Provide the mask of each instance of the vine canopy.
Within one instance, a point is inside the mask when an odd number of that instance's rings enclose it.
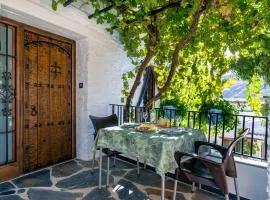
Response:
[[[251,102],[253,98],[258,98],[260,94],[259,86],[263,81],[270,83],[270,4],[270,0],[153,0],[85,0],[81,3],[87,3],[93,7],[94,12],[89,14],[89,18],[95,18],[98,24],[105,24],[107,31],[117,36],[123,45],[124,49],[134,66],[133,70],[123,74],[123,88],[122,93],[130,104],[136,90],[140,84],[140,80],[144,70],[150,63],[156,66],[155,70],[158,77],[159,94],[152,100],[156,102],[159,98],[176,99],[189,106],[196,108],[200,105],[222,97],[222,91],[233,84],[234,80],[224,80],[223,75],[231,71],[235,72],[238,78],[249,81],[248,93],[247,95],[250,102],[256,110],[261,109],[255,105],[261,103],[257,101]],[[52,6],[55,10],[58,4],[65,4],[65,0],[52,0]],[[130,87],[128,79],[135,79],[134,84]]]

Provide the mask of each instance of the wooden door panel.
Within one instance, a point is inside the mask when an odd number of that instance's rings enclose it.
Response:
[[[67,109],[62,110],[61,115],[62,113],[62,118],[64,123],[62,125],[63,134],[62,137],[64,138],[62,146],[63,152],[63,156],[69,158],[67,157],[71,157],[71,143],[72,141],[71,136],[72,138],[71,129],[71,117],[72,119],[71,112],[71,86],[70,88],[71,80],[71,61],[70,57],[66,55],[63,51],[60,55],[60,60],[62,61],[63,71],[62,81],[61,94],[61,101],[65,103],[64,104],[63,106]]]
[[[44,37],[39,37],[40,42],[39,46],[39,50],[38,52],[39,56],[38,65],[39,63],[38,72],[38,97],[39,101],[38,108],[39,113],[38,118],[39,127],[38,128],[38,167],[47,166],[51,161],[51,157],[50,138],[50,102],[48,97],[50,94],[50,67],[49,69],[50,63],[50,45],[48,45],[49,40]]]
[[[59,162],[61,159],[62,153],[62,149],[61,144],[63,139],[59,122],[61,119],[62,105],[63,107],[64,102],[61,102],[61,95],[62,97],[61,90],[57,87],[62,84],[61,79],[62,73],[62,68],[58,54],[59,51],[57,46],[53,46],[52,49],[52,55],[53,55],[51,64],[50,69],[51,79],[51,83],[53,86],[53,88],[51,88],[51,94],[50,99],[51,103],[50,112],[50,117],[53,122],[54,122],[54,126],[51,130],[51,134],[53,135],[52,146],[53,151],[54,151],[52,159],[55,162]]]
[[[25,105],[24,111],[25,115],[24,122],[24,163],[26,171],[30,171],[36,168],[37,162],[37,134],[38,134],[36,126],[38,122],[38,115],[37,111],[38,99],[37,97],[38,93],[37,88],[38,62],[37,64],[38,58],[38,54],[37,56],[38,50],[37,45],[31,44],[26,46],[24,53],[25,58],[24,69],[25,74],[24,79],[25,79],[24,90]],[[33,40],[38,38],[34,35],[29,35]]]
[[[65,58],[67,59],[66,82],[65,86],[66,84],[65,96],[67,104],[67,112],[65,116],[66,116],[66,137],[67,143],[66,147],[68,154],[67,156],[71,157],[72,155],[72,117],[72,79],[72,63],[70,58]]]
[[[25,158],[24,163],[24,167],[25,171],[44,166],[64,160],[70,159],[72,156],[72,91],[72,67],[71,50],[72,45],[65,43],[32,33],[26,32],[25,37],[31,45],[25,45],[24,56],[27,63],[31,63],[31,69],[25,70],[25,81],[29,86],[25,90],[25,102],[29,103],[30,108],[25,108],[25,122],[29,123],[29,128],[25,129],[25,137],[24,142],[30,149],[24,151]],[[33,116],[33,104],[37,112],[35,116]],[[35,70],[32,70],[33,66],[35,66]]]

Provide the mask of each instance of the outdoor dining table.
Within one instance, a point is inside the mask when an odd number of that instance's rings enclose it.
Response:
[[[99,130],[97,136],[95,143],[95,148],[100,148],[101,153],[103,148],[107,148],[118,151],[130,157],[136,157],[142,160],[146,161],[147,164],[155,167],[156,171],[161,177],[162,184],[161,195],[161,199],[164,200],[165,184],[165,174],[168,172],[173,172],[177,168],[177,164],[174,158],[174,153],[177,151],[192,153],[194,153],[194,141],[206,141],[205,135],[200,131],[196,129],[179,127],[167,128],[160,128],[154,131],[150,131],[140,132],[136,130],[136,124],[123,124],[125,125],[106,128]],[[102,156],[100,156],[99,183],[99,188],[101,188],[102,160]]]

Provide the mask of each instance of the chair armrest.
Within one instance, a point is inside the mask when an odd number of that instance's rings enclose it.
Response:
[[[180,168],[176,169],[176,178],[180,178],[180,175],[183,174],[184,176],[189,177],[188,179],[189,181],[193,181],[196,180],[190,176],[186,176],[188,174],[193,174],[193,176],[193,177],[197,177],[201,175],[195,174],[194,175],[192,170],[191,172],[185,170],[181,168],[181,160],[183,156],[187,156],[191,158],[195,161],[197,161],[201,163],[207,167],[210,173],[213,177],[215,181],[219,188],[221,188],[224,193],[227,193],[228,188],[227,190],[226,174],[224,168],[224,163],[218,163],[212,160],[207,159],[203,157],[197,156],[199,155],[194,154],[179,152],[175,152],[175,158],[179,167]]]
[[[219,152],[222,156],[223,159],[226,155],[227,150],[226,148],[219,145],[213,144],[208,142],[200,141],[195,141],[194,145],[195,147],[195,153],[198,154],[199,150],[200,147],[202,146],[206,146],[211,147]]]
[[[219,163],[214,161],[200,156],[196,154],[194,154],[182,152],[177,151],[176,153],[175,151],[175,159],[180,169],[181,169],[181,161],[184,156],[189,157],[193,159],[197,160],[201,162],[210,168],[220,168],[222,165],[222,163]]]

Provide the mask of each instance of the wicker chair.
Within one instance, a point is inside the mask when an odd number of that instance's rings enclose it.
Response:
[[[235,189],[237,197],[237,200],[240,200],[237,182],[237,173],[234,158],[234,149],[236,144],[245,137],[249,133],[249,129],[245,129],[244,132],[231,143],[228,148],[206,142],[199,141],[195,142],[195,154],[186,153],[182,152],[175,152],[175,159],[179,167],[175,171],[175,181],[173,199],[175,200],[176,197],[177,181],[184,178],[192,182],[192,190],[195,191],[195,183],[199,184],[200,188],[202,183],[202,185],[206,185],[212,187],[219,188],[224,194],[226,200],[230,199],[229,198],[228,184],[227,181],[226,176],[234,178]],[[220,153],[221,157],[213,156],[202,156],[198,155],[200,146],[206,146]]]

